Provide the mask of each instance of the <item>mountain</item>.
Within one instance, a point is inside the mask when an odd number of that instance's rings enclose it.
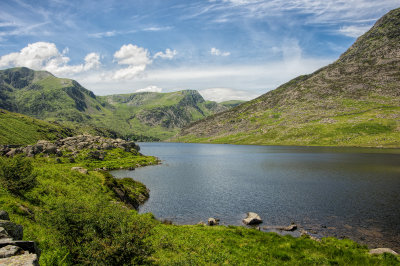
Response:
[[[16,113],[9,112],[4,110],[0,109],[0,145],[24,145],[36,143],[39,140],[55,140],[60,138],[64,138],[72,135],[73,131],[60,125],[56,123],[51,123],[39,120],[31,117]]]
[[[337,61],[309,75],[300,76],[257,98],[229,110],[196,122],[183,129],[179,137],[175,140],[189,142],[235,143],[242,144],[285,145],[320,145],[400,147],[400,9],[395,9],[379,19],[373,27],[356,41]]]
[[[70,79],[58,78],[46,71],[36,71],[24,67],[0,70],[0,108],[20,113],[48,121],[55,121],[76,129],[78,131],[109,136],[120,135],[130,138],[151,139],[163,139],[174,136],[184,125],[220,111],[226,110],[228,108],[214,102],[205,101],[197,91],[188,90],[169,93],[152,93],[148,92],[119,95],[99,96],[81,86],[78,82]]]
[[[100,97],[102,101],[113,108],[113,115],[104,120],[102,125],[115,129],[120,128],[124,133],[134,132],[137,134],[153,136],[162,139],[170,137],[178,133],[181,128],[189,123],[200,119],[215,113],[226,110],[227,108],[214,102],[205,101],[201,95],[195,90],[185,90],[181,91],[167,93],[145,92],[126,94],[113,95]],[[120,123],[121,119],[126,123]]]

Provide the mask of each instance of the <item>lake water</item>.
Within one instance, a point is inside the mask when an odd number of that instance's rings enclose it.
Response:
[[[295,222],[306,230],[318,236],[348,237],[371,247],[382,246],[400,250],[400,150],[389,150],[375,149],[279,146],[263,146],[171,143],[140,143],[141,153],[156,156],[162,161],[161,165],[139,168],[133,171],[121,170],[111,172],[115,177],[129,177],[142,182],[150,189],[150,198],[140,209],[140,213],[151,212],[159,219],[167,219],[179,224],[194,224],[212,217],[220,218],[222,224],[242,225],[241,221],[249,210],[258,213],[265,222],[261,226],[286,225]]]

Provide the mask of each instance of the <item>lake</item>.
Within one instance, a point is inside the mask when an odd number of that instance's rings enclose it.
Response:
[[[178,224],[194,224],[212,217],[220,218],[222,224],[242,225],[242,220],[249,211],[257,212],[265,222],[260,226],[289,225],[292,221],[316,236],[324,236],[347,237],[373,247],[380,246],[389,247],[400,252],[400,149],[339,148],[321,147],[226,145],[222,144],[152,143],[139,143],[143,154],[156,156],[162,161],[161,165],[139,168],[133,171],[124,170],[112,171],[115,177],[130,177],[143,183],[150,189],[150,198],[140,209],[140,213],[151,212],[159,219],[166,219]]]

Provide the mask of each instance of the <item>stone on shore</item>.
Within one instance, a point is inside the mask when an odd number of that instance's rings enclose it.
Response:
[[[369,254],[375,254],[377,255],[385,253],[389,253],[394,255],[398,255],[398,253],[389,248],[378,248],[374,249],[371,249],[369,252]]]
[[[214,218],[209,218],[208,221],[208,225],[211,226],[218,225],[219,224],[219,220]]]
[[[263,222],[259,215],[256,213],[252,212],[248,212],[247,215],[247,216],[244,220],[243,218],[243,223],[247,225],[252,225],[259,224]]]

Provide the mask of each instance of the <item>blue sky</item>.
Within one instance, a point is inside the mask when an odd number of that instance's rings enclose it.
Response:
[[[337,59],[358,37],[372,26],[376,20],[390,10],[400,6],[400,1],[349,0],[345,1],[324,0],[289,0],[285,1],[271,0],[202,0],[180,1],[176,0],[88,1],[61,0],[45,1],[0,0],[0,68],[23,66],[50,71],[57,76],[72,78],[99,95],[140,91],[172,91],[182,89],[198,89],[205,98],[219,101],[233,99],[250,99],[260,95],[301,74],[309,73]]]

